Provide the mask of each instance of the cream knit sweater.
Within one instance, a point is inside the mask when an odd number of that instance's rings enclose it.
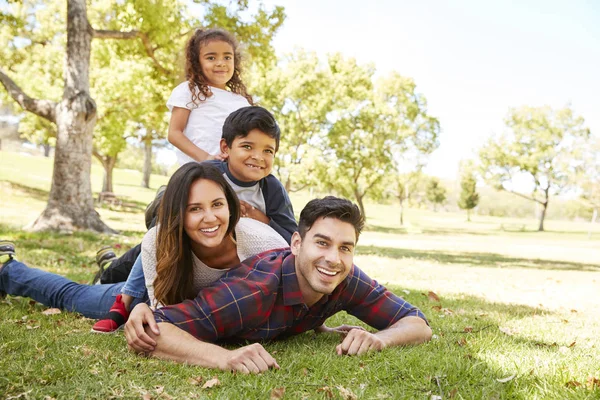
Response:
[[[240,218],[235,230],[238,256],[241,261],[267,250],[289,247],[288,243],[274,230],[269,226],[261,222],[248,218]],[[142,242],[142,262],[146,286],[151,304],[153,307],[156,303],[153,284],[156,277],[156,232],[157,227],[153,227],[145,235]],[[219,279],[228,269],[215,269],[208,266],[201,261],[192,253],[193,259],[193,279],[194,291],[200,291],[200,289],[209,285]]]

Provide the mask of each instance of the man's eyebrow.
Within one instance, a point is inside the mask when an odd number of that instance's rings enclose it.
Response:
[[[332,240],[329,236],[323,234],[317,233],[312,237],[319,238],[329,241],[333,241]],[[351,246],[355,246],[355,242],[351,241],[345,241],[341,243],[343,244],[341,245]]]

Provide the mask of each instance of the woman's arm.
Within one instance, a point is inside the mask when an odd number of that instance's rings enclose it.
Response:
[[[168,132],[168,141],[184,153],[193,159],[199,162],[215,158],[194,144],[189,138],[184,135],[184,130],[188,122],[189,116],[191,112],[189,109],[178,107],[173,107]]]

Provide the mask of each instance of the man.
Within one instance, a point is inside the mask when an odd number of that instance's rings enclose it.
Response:
[[[279,367],[276,360],[258,343],[232,350],[227,350],[211,343],[224,339],[236,339],[259,341],[297,334],[319,327],[330,316],[343,309],[380,331],[374,334],[361,329],[351,329],[336,350],[337,354],[354,355],[393,346],[422,343],[430,339],[432,333],[423,314],[418,310],[374,281],[353,264],[354,251],[364,220],[357,206],[346,200],[330,196],[308,202],[300,216],[299,231],[293,234],[291,248],[263,253],[244,261],[211,286],[201,290],[196,299],[155,310],[153,317],[141,307],[139,314],[135,309],[126,327],[126,337],[131,348],[139,352],[148,352],[157,357],[211,368],[256,373]],[[145,321],[148,325],[144,331],[140,328]]]

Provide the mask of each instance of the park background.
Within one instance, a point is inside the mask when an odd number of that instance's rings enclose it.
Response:
[[[247,51],[246,81],[259,104],[273,111],[284,132],[275,172],[289,191],[297,213],[309,198],[333,192],[360,203],[369,220],[357,250],[356,264],[427,312],[435,332],[433,343],[414,349],[401,349],[357,359],[335,360],[330,352],[336,338],[315,338],[308,334],[296,340],[271,345],[288,367],[258,379],[166,364],[125,354],[122,336],[90,338],[88,320],[65,315],[43,315],[44,308],[12,297],[2,303],[0,362],[7,376],[0,378],[0,391],[8,397],[173,397],[264,398],[287,391],[286,397],[435,398],[594,398],[599,396],[598,311],[600,272],[600,227],[593,222],[599,202],[600,181],[598,100],[593,97],[600,87],[594,66],[600,65],[598,7],[590,2],[525,2],[515,5],[463,1],[452,3],[379,2],[369,7],[357,2],[257,2],[99,1],[87,4],[87,17],[95,31],[89,68],[89,92],[96,105],[95,122],[83,128],[94,149],[66,167],[75,173],[52,182],[56,151],[56,140],[74,134],[66,127],[58,128],[45,100],[59,103],[63,94],[66,33],[66,2],[1,2],[0,79],[7,90],[0,90],[3,111],[0,183],[2,190],[0,229],[2,237],[17,241],[20,260],[86,283],[95,272],[93,253],[106,243],[122,251],[139,242],[143,234],[143,209],[174,169],[165,138],[168,120],[165,100],[182,75],[181,48],[193,27],[220,25],[234,32]],[[33,100],[20,102],[32,112],[26,114],[12,95],[15,86]],[[201,391],[202,383],[217,374],[222,385]],[[79,217],[94,208],[102,222]],[[98,202],[99,193],[115,193],[108,201]],[[73,205],[60,196],[76,191]],[[72,220],[62,226],[55,212]],[[33,233],[21,228],[35,220]],[[82,231],[86,227],[104,234]]]

